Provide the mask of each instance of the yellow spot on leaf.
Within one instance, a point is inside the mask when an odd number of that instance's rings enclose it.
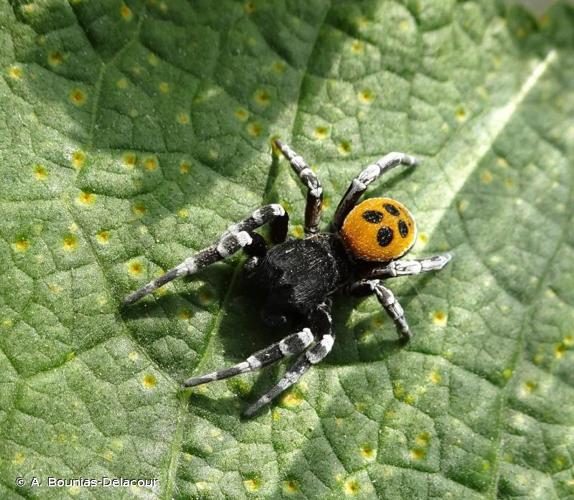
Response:
[[[151,53],[150,53],[148,57],[148,63],[153,66],[157,66],[159,63],[159,59],[155,54]]]
[[[184,321],[187,320],[191,319],[193,315],[191,311],[187,309],[183,309],[185,310],[181,310],[178,314],[179,319],[184,320]]]
[[[314,129],[314,130],[313,134],[315,138],[319,140],[323,140],[327,138],[329,135],[329,129],[323,126],[319,126]]]
[[[359,16],[354,19],[354,21],[355,25],[359,28],[361,29],[365,28],[370,24],[368,18],[364,16]]]
[[[356,54],[360,54],[364,52],[365,47],[364,43],[358,40],[354,40],[351,45],[351,51]]]
[[[411,459],[417,461],[421,460],[426,456],[426,452],[424,450],[420,449],[417,448],[410,451],[410,455]]]
[[[431,371],[428,377],[432,384],[438,384],[441,382],[442,378],[441,374],[438,372],[434,370],[432,371]]]
[[[11,328],[13,325],[13,321],[10,319],[6,319],[2,321],[2,327],[6,329]]]
[[[120,451],[124,448],[124,444],[122,440],[117,438],[111,441],[111,445],[115,450]]]
[[[281,413],[278,409],[274,409],[272,413],[272,417],[273,421],[279,421],[281,418]]]
[[[430,439],[430,434],[427,432],[421,432],[415,439],[416,444],[420,447],[427,447],[429,443]]]
[[[468,200],[460,200],[458,204],[458,210],[461,212],[463,212],[468,208],[469,204]]]
[[[295,391],[289,391],[282,399],[283,404],[289,407],[292,407],[299,406],[302,402],[303,401],[300,395]]]
[[[68,251],[72,251],[76,249],[78,245],[78,243],[77,238],[73,235],[69,235],[65,237],[64,237],[62,241],[62,246],[64,250]]]
[[[526,381],[523,386],[524,386],[524,390],[528,393],[531,393],[535,391],[537,387],[537,383],[533,381]]]
[[[292,226],[291,234],[295,237],[298,238],[302,238],[304,235],[304,231],[302,226],[300,225],[296,225]]]
[[[286,494],[294,494],[298,492],[299,491],[299,487],[296,481],[292,479],[290,479],[283,482],[283,492]]]
[[[456,108],[455,112],[455,116],[456,120],[460,122],[464,122],[467,118],[467,113],[465,109],[461,106],[460,106]]]
[[[46,168],[42,165],[39,164],[34,166],[34,177],[38,180],[42,181],[46,179],[48,176],[48,172]]]
[[[122,89],[126,89],[128,86],[128,80],[125,78],[121,78],[117,80],[116,84],[117,88]]]
[[[122,158],[123,163],[125,167],[129,169],[133,169],[136,164],[137,160],[137,156],[135,154],[131,153],[125,153]]]
[[[338,150],[341,155],[348,155],[351,151],[351,143],[348,141],[343,141],[338,145]]]
[[[198,297],[201,304],[205,306],[210,304],[214,301],[215,297],[213,292],[208,288],[203,288],[199,293]]]
[[[140,216],[145,214],[146,212],[146,208],[144,204],[142,203],[137,203],[133,205],[132,209],[133,213]]]
[[[165,94],[169,93],[170,89],[169,83],[164,81],[165,82],[161,82],[158,87],[161,92]]]
[[[14,458],[12,462],[16,465],[20,465],[25,461],[25,457],[24,453],[20,452],[17,452],[14,456]]]
[[[138,109],[132,108],[128,111],[129,116],[132,118],[137,118],[139,115]]]
[[[418,234],[418,240],[422,245],[426,245],[428,243],[429,239],[428,235],[426,233],[422,232]]]
[[[78,203],[80,203],[86,205],[93,204],[96,198],[96,197],[93,193],[85,192],[81,192],[76,199],[77,199]]]
[[[81,150],[77,150],[72,153],[72,155],[71,160],[72,164],[75,168],[79,169],[83,167],[85,162],[86,156],[85,152]]]
[[[411,27],[409,20],[405,19],[404,19],[399,22],[399,29],[401,29],[403,31],[409,31]]]
[[[259,136],[262,132],[262,128],[260,124],[256,122],[253,122],[247,125],[247,131],[250,136],[255,137]]]
[[[360,453],[363,458],[367,460],[374,460],[376,457],[376,452],[369,444],[365,444],[360,448]]]
[[[374,96],[373,92],[369,89],[365,89],[361,91],[360,91],[358,95],[358,97],[361,102],[365,104],[369,104],[374,100]]]
[[[22,71],[21,67],[17,66],[11,66],[8,70],[8,75],[11,79],[15,80],[19,80],[22,76]]]
[[[480,178],[481,182],[485,184],[488,184],[492,182],[493,178],[493,177],[492,173],[488,170],[485,170],[481,173]]]
[[[106,245],[109,243],[110,239],[110,233],[107,231],[100,231],[100,232],[96,234],[96,238],[97,242],[101,245]]]
[[[29,247],[30,245],[28,240],[24,238],[19,238],[19,239],[15,241],[13,245],[16,251],[22,252],[26,251]]]
[[[184,125],[186,125],[190,123],[190,116],[188,113],[184,112],[178,112],[176,116],[176,120],[179,124]]]
[[[509,165],[508,161],[504,158],[502,157],[498,157],[496,161],[497,165],[502,168],[507,168]]]
[[[446,326],[448,318],[448,315],[443,311],[435,311],[432,315],[432,320],[435,325],[442,327]]]
[[[238,108],[234,113],[234,115],[238,120],[243,122],[247,120],[249,116],[249,114],[247,110],[243,108]]]
[[[556,358],[557,359],[561,359],[564,355],[567,349],[565,344],[564,343],[560,343],[558,344],[557,344],[554,350],[554,354]]]
[[[145,374],[142,381],[143,386],[147,389],[153,389],[157,385],[157,381],[156,377],[152,374]]]
[[[245,13],[248,14],[248,15],[253,13],[256,9],[254,3],[250,1],[246,2],[245,2],[243,6],[244,10]]]
[[[509,368],[505,368],[502,373],[503,377],[507,380],[511,378],[513,373],[513,370]]]
[[[128,355],[128,357],[130,361],[135,362],[139,359],[139,355],[137,352],[133,351],[131,351]]]
[[[85,104],[86,99],[86,95],[82,90],[75,88],[77,89],[72,89],[72,90],[69,94],[69,98],[72,103],[77,106],[81,106]]]
[[[26,14],[31,14],[37,10],[37,6],[35,4],[31,3],[27,4],[26,4],[21,7],[21,11]]]
[[[350,496],[354,496],[358,494],[360,490],[360,486],[358,482],[354,479],[349,479],[343,483],[343,490],[346,495]]]
[[[110,450],[108,450],[102,454],[102,456],[106,461],[110,462],[113,460],[114,456],[113,452]]]
[[[81,487],[77,485],[73,485],[68,488],[68,493],[72,496],[77,496],[81,491]]]
[[[134,275],[138,275],[142,273],[143,267],[141,263],[137,261],[135,261],[128,264],[128,270],[130,274]]]
[[[256,103],[262,106],[268,106],[270,102],[270,97],[267,91],[260,89],[262,90],[257,90],[254,95],[254,99]]]
[[[133,14],[131,10],[126,4],[122,3],[120,7],[120,12],[121,16],[124,20],[128,22],[132,20],[133,16]]]
[[[49,53],[48,58],[48,63],[52,66],[56,66],[60,65],[63,61],[63,54],[58,51],[54,51]]]
[[[259,490],[261,486],[261,482],[259,479],[255,478],[250,478],[252,479],[247,479],[243,481],[243,483],[247,491],[254,492],[258,491]]]
[[[151,171],[155,170],[158,166],[158,162],[157,158],[153,157],[148,157],[143,161],[143,165],[146,170]]]
[[[285,69],[285,64],[281,61],[277,61],[272,64],[272,69],[275,73],[280,74],[284,73]]]
[[[181,174],[185,174],[189,173],[191,166],[188,162],[185,161],[181,161],[180,164],[180,172]]]

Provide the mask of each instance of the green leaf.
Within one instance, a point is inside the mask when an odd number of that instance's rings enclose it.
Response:
[[[234,2],[45,0],[30,2],[0,2],[0,272],[0,497],[5,498],[173,498],[317,497],[398,498],[562,498],[574,495],[574,240],[573,223],[574,101],[574,11],[564,6],[538,21],[520,9],[504,10],[496,1],[408,0]],[[274,383],[283,366],[185,391],[178,389],[182,379],[239,361],[281,335],[264,327],[241,277],[241,256],[213,266],[192,279],[180,279],[130,308],[119,307],[123,296],[215,240],[224,229],[264,203],[280,202],[290,211],[292,236],[301,236],[305,192],[284,161],[272,161],[270,138],[280,136],[308,159],[326,187],[324,227],[350,181],[365,165],[392,150],[409,152],[423,161],[414,172],[397,170],[367,192],[402,200],[416,216],[421,235],[412,255],[422,256],[453,249],[456,260],[439,274],[390,281],[416,336],[407,348],[398,345],[394,328],[373,297],[362,302],[340,297],[334,307],[337,342],[331,355],[274,404],[251,421],[239,419],[242,408]],[[102,478],[159,479],[157,485],[108,488],[71,485],[48,488],[48,478]]]

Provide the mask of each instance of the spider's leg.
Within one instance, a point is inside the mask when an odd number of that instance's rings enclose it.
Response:
[[[270,223],[271,238],[274,243],[285,241],[288,227],[288,216],[282,206],[277,204],[271,204],[262,207],[253,212],[251,216],[229,227],[215,244],[186,259],[179,265],[169,270],[163,275],[153,280],[138,290],[127,296],[124,300],[124,304],[131,304],[165,284],[179,277],[196,273],[202,269],[235,253],[239,250],[255,243],[259,244],[259,240],[254,238],[251,232],[267,223]]]
[[[306,234],[315,234],[318,230],[318,226],[321,213],[323,191],[321,183],[315,174],[310,168],[303,158],[287,145],[276,139],[274,143],[290,163],[291,166],[308,189],[305,213],[305,225],[304,229]]]
[[[399,276],[416,275],[425,272],[434,271],[438,271],[444,268],[450,261],[453,257],[453,253],[446,253],[418,260],[396,260],[380,267],[376,267],[368,271],[364,276],[365,279],[399,277]]]
[[[332,322],[329,310],[330,304],[322,304],[316,312],[314,324],[316,329],[316,333],[321,339],[297,358],[293,365],[289,367],[280,381],[243,412],[244,417],[250,417],[284,391],[297,382],[302,375],[313,365],[318,363],[325,358],[331,350],[334,343],[335,337],[332,331]]]
[[[333,226],[335,230],[339,230],[342,226],[344,219],[355,205],[359,198],[366,190],[368,185],[396,166],[400,165],[413,166],[417,165],[417,161],[413,156],[398,152],[391,152],[378,160],[373,164],[369,165],[353,180],[338,206],[333,219]]]
[[[299,353],[306,349],[314,340],[313,335],[309,328],[305,328],[299,332],[292,334],[277,342],[249,356],[245,361],[224,369],[200,376],[190,378],[183,383],[183,387],[191,387],[217,380],[225,379],[240,374],[257,370],[268,365],[276,362],[284,357]]]
[[[363,296],[374,293],[380,303],[394,322],[401,338],[404,342],[408,342],[412,338],[412,334],[405,318],[404,311],[402,307],[395,297],[391,290],[385,287],[380,280],[360,280],[350,286],[349,293],[356,296]]]

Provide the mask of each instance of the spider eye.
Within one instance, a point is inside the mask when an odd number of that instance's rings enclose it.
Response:
[[[387,246],[392,242],[393,238],[393,231],[391,228],[387,226],[383,226],[378,230],[377,235],[377,240],[378,244],[382,247],[386,247]]]
[[[396,216],[400,215],[400,211],[393,205],[389,203],[385,203],[384,206],[385,210],[390,214],[394,216]]]
[[[381,222],[383,218],[383,214],[381,212],[374,210],[369,210],[364,212],[362,216],[364,220],[370,223],[376,224]]]

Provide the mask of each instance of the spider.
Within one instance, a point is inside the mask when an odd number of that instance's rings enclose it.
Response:
[[[442,269],[453,257],[448,253],[419,260],[398,260],[411,249],[416,239],[416,226],[413,216],[403,204],[389,198],[370,198],[356,204],[368,185],[399,164],[412,167],[418,164],[415,158],[403,153],[390,153],[365,168],[352,182],[338,205],[329,232],[319,232],[318,227],[322,205],[322,187],[319,180],[302,157],[287,145],[276,139],[273,143],[286,158],[307,189],[307,196],[303,239],[287,239],[288,215],[280,204],[269,204],[254,211],[251,216],[229,227],[215,244],[197,253],[125,298],[123,303],[131,304],[175,278],[196,273],[211,264],[226,258],[242,249],[248,256],[245,266],[247,281],[263,298],[262,319],[269,327],[292,323],[298,331],[249,356],[246,360],[230,367],[186,380],[182,387],[191,387],[257,370],[292,355],[299,355],[277,384],[244,411],[244,416],[250,417],[297,381],[313,365],[323,360],[331,350],[335,339],[330,312],[332,296],[337,292],[360,297],[374,294],[395,324],[402,341],[406,343],[412,336],[402,308],[391,291],[383,284],[385,279]],[[269,249],[263,237],[253,230],[269,223],[272,245]]]

